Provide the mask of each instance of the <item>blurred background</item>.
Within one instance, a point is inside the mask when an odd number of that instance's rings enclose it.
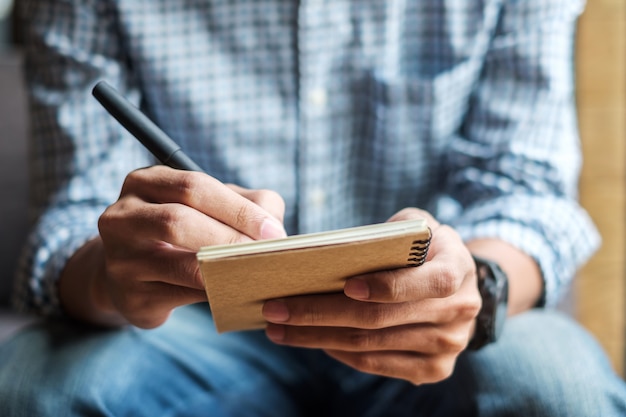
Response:
[[[16,35],[12,17],[12,0],[0,0],[0,339],[7,336],[29,320],[8,312],[8,302],[13,275],[16,267],[19,251],[25,240],[27,231],[27,186],[26,157],[27,147],[26,142],[27,134],[26,105],[20,68],[19,39]]]
[[[562,307],[594,334],[608,353],[616,371],[623,376],[626,356],[626,302],[626,82],[626,0],[588,0],[587,8],[581,19],[577,36],[576,66],[579,119],[585,160],[580,185],[580,195],[583,206],[590,212],[603,237],[603,247],[583,270]],[[25,239],[27,226],[26,135],[25,100],[20,68],[19,37],[11,15],[12,0],[0,0],[0,340],[25,322],[7,311],[8,296],[19,250]]]
[[[580,21],[578,33],[576,57],[577,91],[579,122],[583,145],[584,163],[580,187],[580,195],[583,206],[590,212],[603,237],[603,247],[582,271],[574,287],[575,317],[597,337],[608,353],[616,370],[624,377],[626,310],[625,260],[626,256],[626,66],[626,0],[587,0],[587,7]]]
[[[0,0],[0,49],[5,50],[14,42],[16,37],[14,31],[15,28],[12,21],[12,16],[13,0]]]

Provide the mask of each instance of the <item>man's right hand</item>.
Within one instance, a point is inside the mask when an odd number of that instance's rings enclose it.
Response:
[[[265,190],[251,190],[223,183],[203,173],[175,170],[161,165],[131,172],[127,177],[118,200],[103,213],[99,222],[100,237],[91,240],[75,253],[68,262],[59,282],[59,290],[62,306],[69,315],[81,320],[104,325],[117,325],[128,323],[144,328],[157,327],[166,321],[170,313],[175,307],[207,300],[196,257],[197,250],[202,246],[225,244],[286,236],[282,223],[284,212],[284,201],[276,192]]]

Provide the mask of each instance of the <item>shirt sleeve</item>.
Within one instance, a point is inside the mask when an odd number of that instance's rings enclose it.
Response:
[[[499,24],[494,34],[481,76],[472,99],[469,112],[460,134],[455,139],[447,159],[448,169],[446,188],[453,200],[462,207],[461,214],[450,221],[465,240],[487,237],[500,238],[532,256],[540,265],[545,284],[542,304],[555,305],[565,286],[599,245],[600,238],[589,217],[577,202],[577,189],[581,158],[573,90],[573,44],[576,19],[583,8],[583,2],[572,0],[551,0],[517,1],[509,0],[504,2]]]
[[[126,174],[132,170],[151,163],[150,157],[103,109],[91,95],[91,90],[98,81],[105,79],[137,103],[140,97],[132,85],[117,28],[116,15],[107,1],[93,0],[23,0],[17,4],[21,16],[28,16],[21,23],[25,31],[25,69],[31,121],[30,162],[30,187],[33,228],[19,266],[14,293],[14,304],[17,309],[47,315],[61,314],[57,290],[57,281],[67,261],[80,246],[98,234],[97,223],[99,216],[118,196]]]

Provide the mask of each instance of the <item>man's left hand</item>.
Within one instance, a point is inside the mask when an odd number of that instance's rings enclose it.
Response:
[[[443,380],[452,374],[458,356],[466,347],[473,334],[475,319],[481,306],[474,263],[470,253],[459,236],[452,228],[439,224],[429,213],[409,207],[394,215],[390,221],[418,218],[426,218],[432,231],[432,239],[426,263],[416,268],[405,268],[368,274],[350,278],[344,286],[344,293],[290,297],[266,302],[263,309],[264,318],[269,322],[265,332],[271,340],[279,344],[301,347],[323,349],[332,357],[363,372],[404,379],[416,384],[431,383]]]

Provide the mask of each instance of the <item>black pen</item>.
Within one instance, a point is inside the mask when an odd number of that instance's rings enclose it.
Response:
[[[159,160],[164,164],[175,169],[204,172],[192,159],[188,157],[174,141],[145,115],[105,81],[100,81],[93,89],[92,94],[113,117],[137,139]]]

